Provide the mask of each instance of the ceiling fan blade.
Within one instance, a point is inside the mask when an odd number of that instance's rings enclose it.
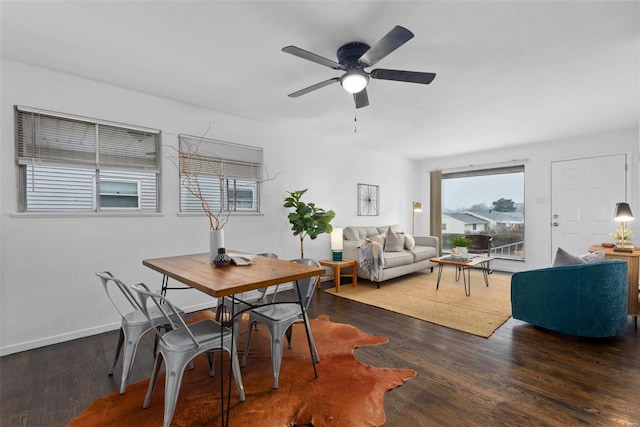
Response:
[[[336,82],[340,81],[340,78],[336,77],[313,85],[290,94],[287,96],[295,98],[308,93],[324,87]]]
[[[295,46],[287,46],[282,49],[282,51],[299,57],[328,67],[333,69],[340,70],[344,69],[342,65],[336,62],[313,53],[307,51],[302,49]]]
[[[396,26],[359,58],[359,61],[367,66],[372,66],[412,38],[414,37],[414,34],[406,28],[400,26]]]
[[[356,108],[361,108],[365,107],[369,105],[368,95],[366,89],[366,88],[361,91],[353,94],[354,99],[356,106]]]
[[[369,73],[370,77],[376,79],[400,81],[424,84],[428,84],[432,82],[436,75],[435,73],[419,72],[384,69],[376,69]]]

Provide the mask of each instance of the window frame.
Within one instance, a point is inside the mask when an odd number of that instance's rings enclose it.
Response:
[[[200,199],[188,190],[185,181],[191,179],[191,185],[199,185],[198,190],[203,192],[212,212],[217,215],[224,215],[241,213],[246,214],[261,214],[260,206],[263,163],[263,148],[213,139],[180,134],[179,139],[178,155],[179,205],[179,211],[181,215],[204,213]],[[242,207],[232,201],[236,190],[241,191],[252,191],[251,207],[247,208]],[[246,183],[238,187],[238,181]]]
[[[502,246],[494,241],[492,248],[501,250],[490,255],[495,258],[513,261],[525,261],[526,251],[526,243],[524,240],[524,231],[526,228],[525,214],[526,210],[525,201],[525,191],[526,169],[524,162],[519,161],[512,164],[506,165],[487,166],[478,168],[468,169],[464,169],[448,172],[442,170],[440,181],[441,200],[444,202],[445,198],[445,181],[449,179],[476,177],[485,177],[493,175],[502,175],[518,173],[522,174],[522,226],[503,227],[515,230],[520,229],[522,232],[522,246],[517,246],[515,241]],[[521,247],[522,256],[512,255],[509,251],[506,255],[501,246],[507,247],[508,246]],[[448,249],[445,244],[445,236],[446,224],[442,220],[441,229],[441,250],[446,253]],[[494,234],[497,229],[490,232],[486,230],[481,232],[481,234],[490,234],[494,236],[500,236],[500,234]],[[440,217],[450,214],[445,212],[442,208],[439,213]],[[472,234],[477,234],[476,224],[472,224],[475,230]],[[447,234],[453,235],[457,233],[452,232]]]
[[[15,158],[18,180],[17,212],[22,215],[38,214],[43,215],[69,215],[78,214],[95,215],[105,211],[111,214],[130,214],[134,212],[142,214],[161,213],[161,194],[160,190],[162,157],[160,130],[74,115],[18,105],[14,105]],[[100,181],[112,182],[123,179],[137,184],[137,208],[127,207],[103,207],[100,202]],[[78,193],[52,181],[57,178],[69,181],[71,187],[82,182],[74,180],[75,171],[84,174],[88,173],[93,175],[91,194],[92,206],[80,204],[74,205],[73,200]],[[69,202],[64,206],[56,201],[55,191],[61,192]],[[36,194],[33,185],[36,173],[41,174],[38,178],[41,186],[40,194]],[[42,177],[48,171],[54,175]],[[89,195],[87,186],[84,194]]]

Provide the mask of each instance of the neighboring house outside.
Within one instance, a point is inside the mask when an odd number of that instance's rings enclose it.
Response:
[[[489,226],[487,230],[488,234],[498,234],[522,228],[524,224],[524,214],[522,211],[510,212],[503,212],[492,210],[480,210],[478,211],[465,211],[466,214],[488,222]]]
[[[461,213],[442,214],[442,232],[445,234],[477,234],[487,232],[489,224],[489,220],[478,217],[467,212]]]
[[[521,228],[524,223],[524,217],[523,212],[501,212],[493,210],[484,210],[482,211],[467,211],[460,213],[451,213],[442,215],[442,232],[448,234],[494,234],[516,229]]]

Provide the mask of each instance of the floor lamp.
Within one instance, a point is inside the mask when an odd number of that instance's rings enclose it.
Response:
[[[423,208],[422,203],[420,202],[415,202],[414,200],[413,204],[412,215],[412,235],[416,234],[415,233],[415,212],[421,212]]]
[[[620,244],[613,248],[614,252],[633,252],[634,246],[633,244],[629,244],[625,245],[625,222],[633,220],[633,216],[630,207],[628,203],[620,202],[616,204],[614,219],[621,223],[621,237]]]

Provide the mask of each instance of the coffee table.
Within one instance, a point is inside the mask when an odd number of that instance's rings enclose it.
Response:
[[[438,289],[444,265],[451,265],[456,267],[456,281],[459,281],[461,271],[464,283],[465,295],[470,296],[470,273],[471,269],[477,266],[481,268],[486,286],[489,286],[488,280],[489,268],[489,263],[495,258],[480,256],[470,257],[465,259],[461,258],[457,258],[450,256],[446,256],[442,257],[432,258],[429,260],[439,265],[436,288]]]

